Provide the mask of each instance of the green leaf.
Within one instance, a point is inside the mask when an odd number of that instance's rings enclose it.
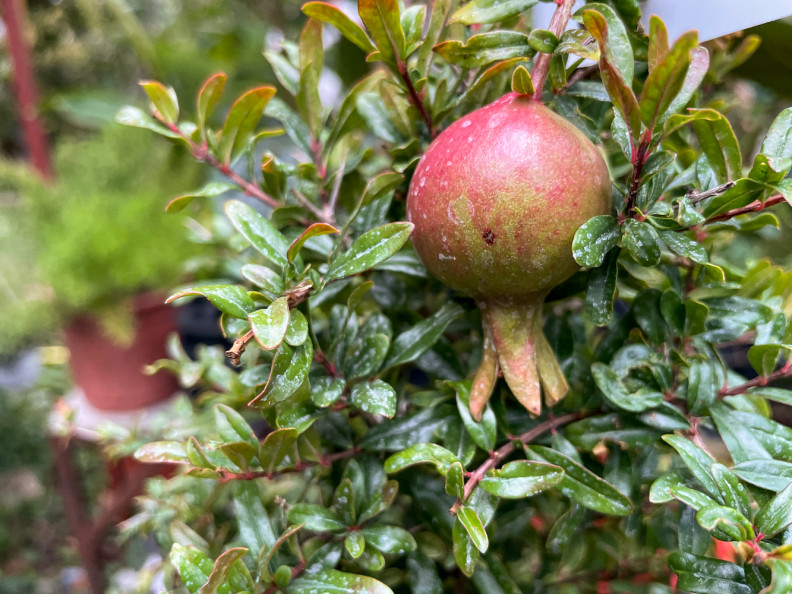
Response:
[[[769,129],[759,152],[764,155],[772,159],[788,159],[792,158],[792,106],[780,112]]]
[[[499,470],[494,470],[480,481],[479,486],[486,491],[501,498],[515,499],[529,497],[555,486],[561,482],[564,476],[564,472],[562,468],[546,463],[519,460],[507,463]]]
[[[424,320],[402,333],[392,342],[389,354],[382,368],[386,369],[412,361],[416,359],[433,345],[440,337],[449,323],[464,313],[463,309],[452,301],[445,304],[432,316]]]
[[[371,382],[365,381],[355,384],[351,390],[350,399],[350,403],[357,408],[366,412],[373,414],[379,414],[391,418],[396,414],[397,397],[394,389],[388,384],[378,379]]]
[[[467,532],[474,545],[480,552],[485,553],[489,546],[489,540],[484,526],[476,511],[469,507],[463,506],[458,510],[457,517]]]
[[[302,248],[307,240],[313,237],[338,233],[341,231],[330,225],[325,223],[315,223],[306,229],[289,247],[287,251],[287,260],[292,263]]]
[[[390,340],[387,335],[379,333],[363,335],[361,331],[348,345],[344,357],[344,369],[347,379],[353,379],[371,376],[377,372],[385,358],[390,345]]]
[[[483,410],[481,422],[477,422],[470,412],[469,405],[470,381],[465,382],[455,382],[454,385],[457,394],[456,401],[459,414],[468,433],[475,443],[486,452],[490,452],[494,450],[497,436],[497,423],[495,415],[488,403]]]
[[[688,379],[687,400],[690,410],[696,412],[706,409],[716,398],[723,385],[723,375],[720,371],[718,365],[710,359],[704,360],[696,360],[691,362],[688,372]]]
[[[676,499],[697,510],[710,506],[717,506],[718,502],[714,500],[710,497],[694,489],[687,487],[680,476],[676,473],[668,473],[658,478],[652,485],[649,496],[650,503],[664,503]]]
[[[464,495],[464,468],[460,462],[455,462],[448,467],[445,489],[448,494],[458,498],[462,499]]]
[[[627,219],[623,226],[623,235],[622,239],[624,246],[633,258],[641,265],[649,267],[657,265],[660,259],[661,251],[658,244],[659,236],[653,227],[647,223],[633,219]]]
[[[228,406],[223,404],[218,404],[215,408],[214,413],[215,421],[219,433],[222,440],[228,442],[244,442],[254,447],[257,452],[259,448],[259,441],[253,430],[240,413]]]
[[[528,36],[514,31],[493,31],[472,36],[465,43],[455,40],[448,40],[440,43],[434,47],[434,51],[443,57],[447,62],[467,69],[481,67],[496,61],[505,60],[518,57],[529,57],[533,51],[528,42]]]
[[[450,19],[450,23],[462,23],[467,25],[496,23],[508,19],[526,11],[536,4],[539,0],[472,0],[454,12]]]
[[[761,458],[772,459],[771,455],[757,439],[752,429],[744,426],[734,415],[732,410],[721,402],[714,402],[709,407],[711,416],[715,422],[718,431],[735,463],[740,463]]]
[[[344,379],[338,378],[323,377],[311,383],[311,398],[316,406],[324,408],[332,405],[340,398],[344,391],[345,387]]]
[[[792,354],[792,345],[756,344],[749,348],[747,358],[759,376],[766,376],[774,371],[782,354],[787,358]]]
[[[268,308],[251,313],[248,317],[256,340],[263,349],[268,350],[273,350],[279,347],[283,341],[286,334],[290,319],[290,311],[287,297],[280,297],[273,302]]]
[[[720,497],[720,492],[716,482],[710,473],[710,469],[714,462],[710,456],[689,440],[677,435],[665,435],[661,438],[676,450],[693,475],[712,496],[718,498]]]
[[[283,342],[275,353],[267,383],[263,391],[253,400],[251,404],[258,402],[260,406],[268,407],[286,400],[294,394],[306,383],[313,356],[313,348],[310,340],[301,346],[293,349]]]
[[[288,266],[287,254],[289,247],[289,243],[281,233],[264,217],[247,204],[237,200],[229,200],[224,207],[225,213],[239,233],[243,235],[252,246],[274,264],[281,267]]]
[[[560,41],[555,50],[555,54],[573,54],[594,61],[599,61],[601,55],[598,47],[596,43],[591,43],[592,39],[591,35],[585,30],[581,29],[571,29],[564,32],[561,37]],[[602,101],[609,101],[607,93],[599,83],[595,83],[599,88],[596,97],[590,97]],[[571,87],[566,94],[571,94],[573,90]],[[582,88],[586,88],[585,84]]]
[[[199,189],[189,193],[178,196],[170,201],[165,207],[165,211],[169,213],[174,213],[182,210],[196,198],[208,198],[215,197],[229,191],[237,190],[237,185],[226,182],[209,182]]]
[[[649,22],[649,36],[648,59],[649,69],[650,73],[665,59],[669,51],[668,31],[662,19],[655,15],[651,15]]]
[[[347,550],[352,558],[355,559],[359,558],[365,550],[366,541],[360,531],[349,532],[344,542],[346,550]]]
[[[142,110],[133,106],[123,106],[115,116],[115,121],[122,125],[146,129],[168,138],[177,139],[181,138],[180,134],[170,130],[152,118]]]
[[[733,541],[741,541],[753,539],[755,535],[753,529],[749,520],[739,512],[731,507],[715,506],[708,506],[700,509],[697,513],[696,518],[699,524],[708,531],[713,532],[719,540],[723,540],[720,536],[724,535]]]
[[[668,561],[669,568],[678,576],[677,588],[684,591],[705,594],[716,592],[723,594],[754,594],[753,589],[746,585],[744,572],[741,567],[733,563],[694,555],[689,553],[675,552],[669,556]]]
[[[528,42],[531,47],[538,52],[547,53],[553,53],[559,43],[559,40],[553,32],[541,29],[533,29],[529,34]]]
[[[430,441],[438,428],[448,422],[452,415],[457,417],[451,406],[438,406],[425,409],[416,413],[381,423],[373,428],[366,434],[361,443],[364,448],[376,451],[393,451],[403,449],[415,444]]]
[[[236,285],[209,285],[185,289],[169,297],[165,302],[168,303],[180,298],[190,295],[200,295],[208,299],[216,308],[232,317],[246,320],[249,314],[255,310],[255,304],[248,294],[240,287]]]
[[[740,463],[732,467],[731,471],[742,480],[746,482],[771,491],[778,492],[787,488],[792,482],[792,462],[768,459],[760,460],[748,460]]]
[[[308,530],[316,532],[328,532],[346,530],[346,526],[339,516],[332,510],[313,504],[299,503],[292,506],[288,511],[287,517],[291,523],[298,524],[302,524]]]
[[[588,282],[585,299],[585,307],[584,311],[587,318],[593,323],[600,326],[607,324],[612,317],[618,271],[617,261],[619,254],[618,250],[613,250],[606,258],[604,263],[590,272]]]
[[[698,44],[698,35],[696,31],[689,31],[681,36],[660,62],[655,64],[644,84],[640,100],[641,119],[648,129],[654,130],[656,125],[667,111],[673,100],[682,88],[691,58],[691,52]]]
[[[404,32],[401,25],[401,16],[398,0],[358,0],[358,9],[359,15],[384,61],[393,66],[401,62],[406,53],[406,42]]]
[[[632,504],[628,498],[605,480],[599,477],[586,468],[564,455],[545,446],[525,446],[526,454],[531,459],[552,464],[561,468],[565,473],[561,481],[557,486],[563,494],[584,507],[606,514],[615,515],[628,515],[632,510]]]
[[[694,114],[704,112],[707,117],[695,118],[690,120],[708,162],[712,168],[718,182],[722,184],[730,180],[735,180],[741,177],[742,169],[742,158],[738,142],[729,122],[723,115],[713,110],[689,110]]]
[[[286,343],[293,347],[301,346],[308,339],[308,323],[304,314],[297,309],[290,310],[289,324],[284,339]]]
[[[755,517],[755,524],[758,530],[763,533],[766,537],[771,537],[783,530],[792,523],[792,482],[785,489],[780,492],[767,504],[762,507]]]
[[[134,456],[138,461],[149,463],[167,463],[190,464],[186,448],[184,442],[174,441],[155,441],[144,444],[135,451]]]
[[[426,17],[426,6],[418,4],[409,7],[401,14],[401,23],[404,31],[407,47],[406,52],[407,56],[420,46]]]
[[[313,573],[303,575],[291,581],[285,591],[290,594],[304,594],[308,592],[315,592],[325,594],[393,594],[392,590],[381,582],[371,577],[364,575],[345,573],[332,569],[325,568]]]
[[[406,553],[416,551],[417,544],[411,533],[401,527],[378,524],[363,528],[361,532],[365,538],[366,542],[384,554],[393,555],[401,555]]]
[[[664,400],[663,394],[659,392],[640,392],[630,393],[621,381],[617,373],[603,363],[595,362],[591,368],[593,377],[597,386],[607,399],[619,408],[633,412],[641,412],[659,406]]]
[[[256,557],[265,546],[272,550],[276,541],[268,516],[264,508],[258,486],[254,482],[236,481],[233,486],[234,494],[233,502],[234,514],[237,520],[239,539]]]
[[[302,11],[306,16],[331,25],[338,29],[341,34],[367,54],[369,54],[376,49],[363,30],[338,8],[328,3],[322,2],[309,2],[302,6]]]
[[[247,553],[248,549],[243,547],[229,548],[217,558],[212,571],[207,582],[200,590],[200,594],[216,594],[219,592],[226,592],[228,589],[229,582],[233,580],[236,574],[240,577],[245,576],[240,586],[250,589],[254,586],[247,567],[241,560]]]
[[[513,71],[511,82],[511,90],[517,93],[530,96],[534,94],[534,88],[530,74],[524,66],[520,65]]]
[[[276,92],[275,88],[266,86],[253,89],[245,93],[234,102],[226,118],[220,137],[218,149],[218,158],[225,164],[230,163],[233,155],[239,150],[247,146],[255,128],[262,116],[265,108]]]
[[[411,446],[406,449],[391,456],[385,461],[384,466],[386,472],[390,474],[401,471],[405,468],[418,464],[429,463],[434,464],[438,472],[445,476],[450,465],[460,460],[450,451],[436,444],[430,443],[422,443]]]
[[[747,490],[739,481],[738,476],[721,464],[715,462],[710,469],[710,473],[717,484],[722,499],[726,505],[737,510],[744,516],[750,518],[752,514],[750,501]]]
[[[706,248],[701,244],[681,233],[673,231],[661,231],[659,235],[661,240],[671,251],[680,256],[688,258],[697,263],[707,263],[709,260]]]
[[[631,43],[622,19],[611,7],[603,3],[587,3],[585,7],[578,11],[575,16],[579,19],[582,12],[583,22],[598,42],[602,55],[607,55],[607,61],[614,66],[628,88],[632,86],[634,71],[634,58]],[[595,10],[605,23],[604,31],[607,35],[603,35],[604,43],[590,29],[586,20],[586,14]],[[603,30],[602,23],[598,23],[597,27],[598,31]]]
[[[224,73],[220,72],[211,76],[204,84],[199,92],[197,100],[198,127],[205,139],[206,124],[223,94],[228,78]]]
[[[458,516],[453,525],[452,533],[453,555],[458,567],[466,576],[470,577],[473,573],[480,556],[479,550],[474,545],[472,540]]]
[[[787,555],[785,559],[773,558],[769,558],[766,563],[772,568],[772,581],[766,589],[762,590],[762,594],[784,594],[792,591],[792,563]]]
[[[214,565],[209,557],[201,550],[193,546],[184,546],[178,543],[174,543],[171,549],[169,557],[171,562],[178,572],[182,580],[188,591],[192,594],[197,594],[208,580],[210,575],[213,571]]]
[[[602,265],[608,252],[616,246],[621,236],[621,231],[615,217],[608,215],[599,215],[590,219],[576,231],[572,245],[574,257],[578,264],[584,267],[596,268]]]
[[[259,459],[263,467],[270,472],[274,471],[284,459],[294,453],[294,447],[299,435],[297,430],[293,428],[281,428],[271,431],[261,443],[259,453]]]
[[[690,63],[681,88],[677,95],[672,101],[667,110],[665,116],[661,116],[660,121],[667,120],[667,117],[679,112],[689,103],[698,89],[709,69],[710,62],[708,50],[703,47],[697,47],[692,51]]]
[[[327,273],[326,278],[331,280],[353,275],[370,269],[399,251],[407,241],[414,227],[413,223],[403,222],[397,222],[384,225],[368,231],[356,239],[348,251],[333,261]]]
[[[407,559],[407,573],[409,577],[409,583],[413,592],[419,592],[425,594],[443,594],[442,583],[438,574],[437,566],[429,557],[420,552],[408,554]]]
[[[162,120],[169,124],[174,124],[178,121],[179,111],[178,101],[174,90],[169,87],[165,87],[162,83],[155,81],[141,81],[140,84],[149,97],[154,107]]]

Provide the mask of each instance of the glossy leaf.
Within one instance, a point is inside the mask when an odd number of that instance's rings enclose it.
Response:
[[[420,322],[396,337],[392,344],[387,358],[383,365],[383,370],[412,361],[429,349],[440,337],[450,322],[459,317],[464,313],[463,309],[455,303],[446,303],[432,316]]]
[[[531,96],[535,93],[530,74],[524,66],[520,65],[514,70],[511,81],[511,90],[519,94]]]
[[[755,524],[758,530],[768,537],[771,537],[792,524],[792,483],[780,492],[766,505],[762,507],[755,517]]]
[[[605,22],[607,34],[604,38],[606,43],[601,43],[596,36],[601,52],[608,55],[609,62],[615,66],[628,87],[632,86],[634,71],[634,59],[632,46],[623,21],[608,3],[589,3],[575,15],[578,19],[583,12],[583,21],[589,29],[585,16],[587,12],[596,11]]]
[[[174,213],[182,210],[196,198],[209,198],[218,196],[226,192],[236,190],[237,186],[227,182],[209,182],[198,190],[185,194],[179,196],[171,200],[165,207],[165,211],[169,213]]]
[[[287,297],[280,297],[273,302],[268,308],[255,311],[248,316],[255,339],[261,347],[266,350],[273,350],[279,347],[285,337],[290,320],[290,313],[288,301]]]
[[[288,266],[287,253],[290,245],[285,238],[267,219],[245,203],[237,200],[229,200],[224,207],[225,213],[235,227],[253,247],[274,264],[283,267]]]
[[[327,279],[338,279],[365,271],[375,266],[400,250],[407,241],[414,227],[413,223],[391,223],[368,231],[356,239],[348,251],[333,261],[327,275]]]
[[[543,463],[517,460],[505,464],[501,469],[493,471],[483,478],[479,484],[481,488],[490,493],[499,497],[513,499],[529,497],[555,486],[561,482],[564,476],[564,471],[560,467]]]
[[[623,226],[623,235],[622,239],[624,246],[635,260],[643,266],[654,266],[659,262],[661,254],[660,248],[658,243],[659,237],[657,233],[653,227],[647,223],[633,219],[627,219]]]
[[[287,258],[289,262],[293,262],[296,256],[300,251],[308,239],[323,235],[339,233],[340,231],[331,225],[324,223],[315,223],[306,229],[289,247],[287,251]]]
[[[312,360],[313,350],[311,342],[307,342],[301,346],[293,349],[283,342],[278,349],[274,356],[268,381],[264,389],[251,403],[257,403],[261,406],[267,407],[285,400],[294,394],[306,383]]]
[[[485,553],[489,546],[489,539],[484,525],[475,510],[470,507],[463,506],[458,510],[457,517],[467,532],[474,545],[480,552]]]
[[[404,33],[402,29],[400,10],[397,0],[358,0],[358,9],[359,15],[379,52],[386,62],[395,65],[405,57],[406,43]]]
[[[613,305],[615,297],[618,268],[617,264],[618,256],[618,251],[611,251],[602,265],[592,270],[589,276],[585,299],[585,313],[588,319],[593,323],[600,326],[608,323],[613,314]]]
[[[659,392],[642,392],[630,393],[624,386],[616,372],[606,365],[595,362],[592,366],[592,373],[597,386],[607,399],[619,408],[633,412],[641,412],[659,406],[664,400],[663,394]]]
[[[244,442],[250,445],[258,452],[259,442],[253,430],[248,423],[240,413],[228,406],[223,404],[218,404],[215,408],[215,422],[221,438],[227,442]]]
[[[738,511],[747,518],[750,518],[752,514],[749,496],[745,486],[741,484],[737,476],[731,471],[721,464],[717,463],[711,466],[710,473],[717,485],[722,499],[726,505]]]
[[[494,450],[497,436],[497,424],[495,415],[490,406],[486,405],[482,413],[482,417],[480,422],[476,421],[471,414],[469,405],[470,387],[470,382],[458,382],[454,384],[456,391],[457,397],[456,397],[457,409],[465,427],[468,433],[476,444],[485,451],[490,452]]]
[[[608,252],[616,246],[621,236],[621,231],[614,216],[606,215],[599,215],[590,219],[576,231],[572,245],[574,258],[581,266],[594,268],[602,265]]]
[[[714,461],[709,455],[689,440],[677,435],[664,435],[662,439],[676,450],[693,475],[706,490],[711,495],[716,498],[720,496],[718,485],[710,473],[710,469]]]
[[[472,0],[454,12],[450,20],[451,23],[462,23],[467,25],[478,24],[485,24],[494,23],[505,20],[526,11],[537,3],[538,0]]]
[[[396,526],[378,524],[363,528],[361,532],[365,538],[366,542],[384,554],[393,555],[402,555],[416,550],[417,546],[415,539],[407,530]]]
[[[134,458],[142,462],[153,463],[169,463],[188,464],[190,463],[184,443],[177,441],[153,441],[145,444],[139,447],[134,454]]]
[[[371,53],[376,49],[363,30],[342,11],[331,4],[324,2],[309,2],[302,6],[302,11],[306,16],[331,25],[335,27],[346,38],[357,46],[367,54]]]
[[[236,285],[208,285],[183,290],[169,297],[165,302],[168,303],[180,298],[191,295],[200,295],[206,298],[219,310],[235,318],[242,319],[247,319],[248,315],[255,310],[255,304],[248,294],[240,287]]]
[[[227,550],[216,559],[213,569],[206,584],[200,589],[200,594],[215,594],[226,591],[231,581],[237,581],[233,579],[242,577],[242,583],[237,584],[238,586],[245,587],[249,589],[253,587],[253,582],[247,568],[241,560],[247,553],[249,549],[242,547],[235,547]],[[224,585],[227,588],[221,589]]]
[[[561,453],[542,446],[531,446],[525,448],[526,452],[530,459],[549,463],[563,469],[565,473],[557,487],[563,494],[584,507],[606,514],[617,515],[628,515],[632,509],[632,504],[629,499],[606,481],[596,475],[589,470]]]
[[[480,557],[480,552],[479,552],[458,516],[453,525],[452,532],[452,543],[454,560],[461,571],[468,577],[472,575]]]
[[[162,83],[155,81],[141,81],[140,84],[149,97],[156,111],[164,123],[173,124],[177,122],[179,114],[179,108],[177,99],[173,88],[165,87]]]
[[[305,529],[317,532],[328,532],[344,530],[347,528],[339,516],[332,510],[317,505],[305,503],[297,503],[288,510],[288,518],[290,522],[304,525]]]
[[[697,520],[700,525],[707,530],[719,535],[726,535],[730,540],[737,541],[741,541],[753,539],[755,535],[753,529],[749,520],[739,512],[730,507],[718,506],[708,506],[700,509],[697,513]]]
[[[307,592],[320,592],[324,594],[393,594],[392,590],[381,582],[369,576],[347,573],[328,568],[312,573],[303,575],[291,581],[285,591],[291,594],[303,594]]]
[[[445,489],[448,494],[461,499],[464,495],[464,468],[460,462],[455,462],[449,466],[446,476],[446,482]]]
[[[424,443],[411,446],[389,457],[385,462],[384,466],[387,473],[394,473],[414,465],[428,463],[434,464],[437,470],[440,474],[445,475],[450,465],[458,461],[457,457],[450,451],[436,444],[430,443]]]
[[[198,95],[197,104],[198,126],[205,138],[206,123],[210,117],[221,98],[227,82],[228,78],[224,73],[220,72],[213,75],[208,79],[201,88]]]
[[[232,106],[227,116],[222,130],[218,148],[218,155],[222,162],[227,164],[231,161],[232,155],[247,145],[254,130],[262,116],[265,108],[276,92],[275,87],[260,87],[248,91],[238,98]]]
[[[188,591],[192,594],[197,594],[208,580],[214,568],[214,564],[204,552],[193,546],[184,546],[178,543],[174,543],[170,552],[170,561],[177,570],[182,580]]]
[[[736,564],[706,557],[701,557],[687,553],[675,552],[670,555],[668,561],[669,568],[678,576],[677,588],[687,591],[705,594],[716,591],[725,594],[753,594],[754,590],[745,583],[745,575],[743,569]]]
[[[371,382],[365,381],[355,384],[351,390],[350,399],[350,403],[357,408],[366,412],[373,414],[377,414],[392,418],[396,412],[397,398],[394,388],[381,380],[375,380]]]
[[[465,68],[478,68],[500,60],[508,60],[513,58],[530,56],[533,51],[528,42],[528,36],[514,31],[495,31],[471,36],[465,43],[454,40],[444,41],[434,47],[434,51],[440,55],[449,63]]]

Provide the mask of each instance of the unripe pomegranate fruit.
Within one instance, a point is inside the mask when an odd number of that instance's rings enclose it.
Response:
[[[533,97],[511,93],[455,122],[434,140],[420,161],[412,179],[407,202],[408,219],[415,225],[412,238],[416,251],[430,272],[445,284],[475,299],[481,311],[484,329],[484,354],[474,380],[470,401],[471,413],[479,420],[501,370],[512,392],[528,411],[537,416],[541,410],[541,383],[547,404],[554,404],[565,395],[569,388],[557,360],[542,331],[541,308],[547,293],[578,270],[571,248],[575,231],[591,217],[611,213],[611,190],[608,169],[597,149],[579,130]]]

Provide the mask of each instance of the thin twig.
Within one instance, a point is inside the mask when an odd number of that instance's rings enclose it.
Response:
[[[320,458],[318,462],[298,462],[294,467],[276,471],[270,470],[243,472],[238,473],[221,470],[218,471],[219,476],[218,480],[222,483],[228,482],[234,480],[255,480],[261,478],[266,478],[271,479],[277,475],[297,472],[301,472],[306,469],[318,465],[326,467],[331,466],[334,462],[353,457],[357,455],[361,452],[361,448],[357,446],[346,450],[327,455]]]
[[[579,81],[586,78],[590,75],[595,72],[599,69],[599,64],[595,64],[584,68],[579,68],[575,70],[575,72],[571,74],[563,90],[565,92],[574,84]]]
[[[760,376],[731,388],[724,388],[719,391],[719,396],[731,396],[743,394],[749,390],[756,387],[762,387],[774,381],[792,376],[792,360],[790,360],[780,369],[766,376]]]
[[[432,119],[425,106],[420,96],[414,86],[407,71],[406,65],[399,64],[399,73],[408,91],[408,99],[413,106],[417,109],[427,128],[431,138],[435,137],[436,133]]]
[[[325,213],[308,200],[301,192],[295,188],[292,192],[298,200],[298,201],[321,221],[325,222]]]
[[[584,418],[587,414],[576,412],[549,419],[511,440],[495,451],[490,453],[490,457],[470,475],[464,486],[463,496],[455,502],[450,511],[454,516],[469,497],[482,479],[485,477],[486,473],[495,468],[506,458],[514,452],[517,443],[524,445],[530,443],[546,432],[574,421]]]
[[[570,18],[575,0],[557,0],[557,7],[554,13],[548,28],[559,39],[566,29],[568,22]],[[548,53],[540,53],[535,62],[531,77],[535,91],[534,98],[541,100],[542,91],[548,74],[552,54]]]
[[[730,181],[702,192],[699,192],[695,190],[688,192],[685,196],[694,205],[708,198],[722,194],[736,185],[735,181]]]
[[[226,351],[225,355],[230,361],[232,365],[237,366],[241,365],[241,356],[244,352],[248,344],[253,340],[254,336],[253,330],[251,329],[242,336],[236,339],[230,349]]]

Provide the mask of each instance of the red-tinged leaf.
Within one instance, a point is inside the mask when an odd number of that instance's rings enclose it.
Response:
[[[214,197],[226,192],[236,189],[236,185],[226,182],[210,182],[198,190],[184,195],[179,196],[171,200],[165,207],[165,212],[172,213],[178,212],[185,208],[193,199],[203,197]]]
[[[169,124],[175,124],[178,119],[179,114],[179,110],[177,98],[173,89],[168,87],[157,81],[141,81],[140,84],[148,95],[156,111],[155,114],[162,121]]]
[[[367,36],[366,33],[343,12],[331,4],[316,1],[305,4],[302,8],[303,13],[309,17],[334,26],[346,38],[368,54],[372,52],[376,49]]]
[[[601,49],[600,66],[601,76],[604,85],[615,106],[623,116],[630,132],[630,136],[633,140],[637,139],[641,129],[640,108],[635,94],[625,81],[610,55],[607,44],[608,25],[604,17],[599,12],[588,10],[583,13],[583,20],[587,29],[597,41]]]
[[[657,65],[664,60],[669,51],[669,47],[668,32],[662,19],[655,15],[650,16],[650,24],[648,58],[650,74]]]
[[[220,72],[213,75],[205,82],[198,95],[197,104],[197,111],[199,127],[203,136],[205,137],[205,126],[206,122],[211,115],[222,95],[227,82],[227,74]]]
[[[234,103],[229,112],[222,130],[218,152],[223,163],[229,163],[234,152],[245,146],[259,121],[267,104],[276,92],[275,88],[266,86],[250,90],[245,93]]]
[[[709,68],[710,61],[707,49],[699,46],[693,50],[690,63],[681,88],[675,99],[671,103],[667,110],[665,115],[660,118],[661,123],[670,115],[679,112],[688,104],[703,80]]]
[[[404,56],[406,48],[406,42],[401,23],[401,15],[398,0],[358,0],[358,7],[359,15],[381,55],[381,59],[394,66],[399,63]]]
[[[640,102],[641,118],[648,129],[654,130],[655,126],[663,114],[667,111],[673,100],[682,88],[690,62],[692,50],[698,45],[697,31],[690,31],[679,38],[663,60],[657,63],[649,75],[642,90]]]
[[[302,248],[307,240],[313,237],[335,233],[339,233],[340,231],[331,225],[324,223],[315,223],[306,229],[290,246],[287,251],[287,258],[289,262],[293,262],[295,258]]]
[[[241,576],[250,577],[247,569],[241,560],[247,553],[249,549],[242,547],[235,547],[227,550],[216,559],[213,569],[208,580],[200,590],[198,594],[215,594],[221,591],[220,588],[225,585],[233,571],[238,572]],[[252,586],[252,579],[249,585]]]

